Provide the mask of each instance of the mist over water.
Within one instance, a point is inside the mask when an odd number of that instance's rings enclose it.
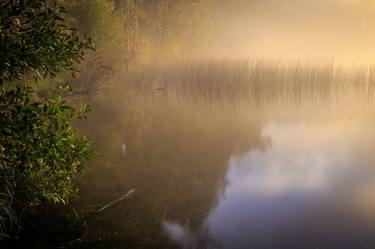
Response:
[[[374,186],[375,178],[375,159],[373,153],[375,138],[375,70],[373,65],[375,53],[375,6],[372,1],[340,0],[251,0],[245,1],[216,1],[207,5],[207,15],[213,18],[213,33],[208,48],[197,58],[171,61],[127,72],[111,86],[99,86],[97,95],[89,97],[94,110],[90,118],[91,122],[81,129],[91,136],[100,155],[79,181],[81,197],[72,204],[81,213],[95,213],[85,217],[86,232],[83,240],[97,248],[124,248],[241,249],[253,248],[282,249],[286,248],[313,249],[319,248],[340,249],[375,248],[375,210]],[[134,188],[134,197],[96,214],[99,208]]]
[[[95,109],[92,126],[87,128],[94,140],[96,146],[102,155],[87,172],[81,183],[81,198],[75,204],[78,209],[86,209],[94,203],[106,203],[130,189],[138,190],[134,198],[87,219],[87,225],[90,229],[86,239],[90,241],[100,234],[108,246],[119,247],[125,243],[135,248],[239,248],[307,248],[373,248],[375,241],[373,235],[375,223],[373,183],[375,179],[373,148],[375,139],[375,115],[372,95],[360,82],[367,82],[353,77],[344,88],[332,84],[330,90],[314,85],[317,89],[312,98],[302,97],[316,88],[310,88],[304,81],[315,82],[312,73],[297,77],[289,71],[287,79],[298,79],[295,83],[289,80],[272,91],[266,83],[283,77],[264,78],[270,69],[265,66],[260,69],[259,77],[249,90],[243,89],[240,96],[231,92],[231,86],[241,87],[240,80],[228,76],[227,81],[216,88],[207,83],[218,74],[218,79],[230,74],[235,67],[223,72],[223,68],[217,70],[189,71],[190,85],[184,85],[186,75],[182,73],[170,74],[156,82],[143,75],[138,88],[124,92],[117,91],[109,100],[104,97]],[[106,107],[100,109],[103,103],[118,107],[109,114]],[[284,93],[276,100],[275,93]],[[126,143],[126,155],[122,150]],[[332,82],[338,79],[327,77]],[[301,83],[300,88],[296,88],[297,82]],[[334,97],[340,92],[342,97]]]

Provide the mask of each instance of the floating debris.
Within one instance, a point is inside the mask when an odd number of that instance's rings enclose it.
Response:
[[[123,195],[116,199],[103,206],[98,212],[101,212],[110,207],[122,201],[130,199],[133,197],[136,191],[135,189],[133,189],[129,190],[125,195]]]

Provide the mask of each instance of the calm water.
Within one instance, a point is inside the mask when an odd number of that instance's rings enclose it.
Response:
[[[72,204],[85,218],[85,232],[77,247],[102,248],[120,248],[249,249],[348,249],[375,248],[375,112],[371,103],[364,106],[348,102],[344,105],[338,104],[328,108],[324,105],[308,107],[281,105],[256,109],[215,105],[206,108],[200,104],[194,107],[185,103],[165,100],[162,93],[145,100],[111,100],[113,108],[98,104],[86,128],[101,156],[91,164],[89,169],[80,181],[81,197]],[[95,212],[104,205],[131,190],[135,189],[134,196],[99,213]]]

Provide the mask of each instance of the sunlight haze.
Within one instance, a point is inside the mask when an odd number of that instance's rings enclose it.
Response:
[[[250,1],[220,1],[222,4],[215,4],[216,8],[213,14],[216,22],[212,48],[209,54],[215,57],[256,58],[281,59],[302,59],[347,60],[354,59],[360,61],[372,61],[371,57],[375,56],[375,5],[374,1],[358,0],[254,0]]]

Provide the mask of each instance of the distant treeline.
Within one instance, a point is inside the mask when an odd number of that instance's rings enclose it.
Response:
[[[160,63],[178,58],[192,57],[194,53],[202,49],[202,44],[207,44],[208,35],[210,31],[209,19],[204,11],[207,0],[60,0],[67,10],[67,20],[82,33],[89,35],[95,43],[96,52],[89,53],[85,61],[80,67],[81,72],[75,83],[81,85],[83,90],[92,91],[95,83],[119,71],[125,72],[136,66],[153,63]]]

